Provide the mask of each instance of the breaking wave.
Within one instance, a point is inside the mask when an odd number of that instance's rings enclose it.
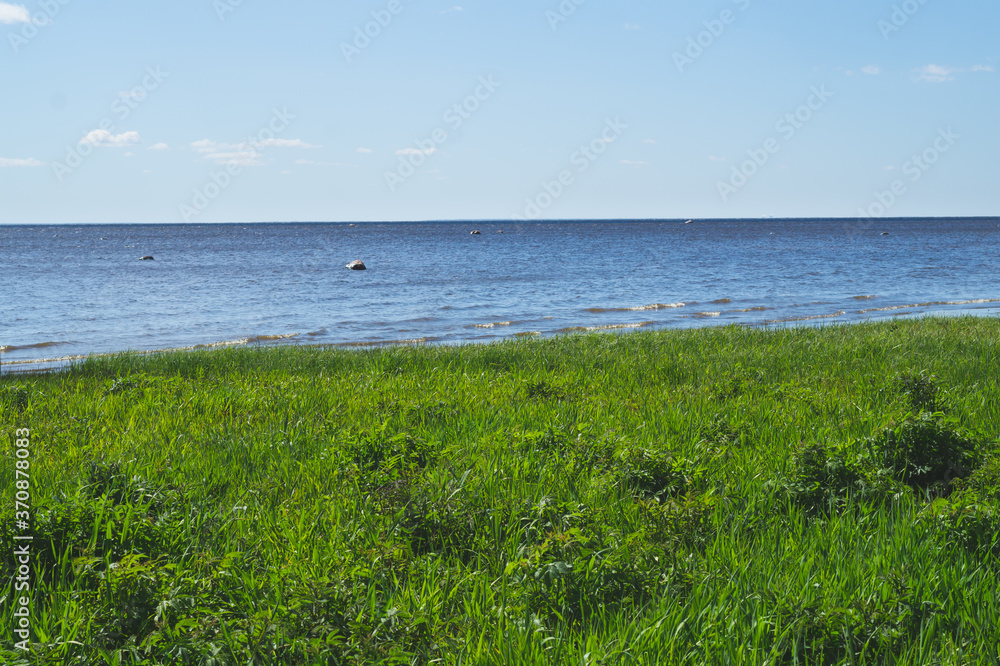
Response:
[[[597,314],[603,313],[618,312],[653,311],[660,310],[682,308],[687,306],[687,303],[657,304],[623,308],[589,308],[584,311]]]

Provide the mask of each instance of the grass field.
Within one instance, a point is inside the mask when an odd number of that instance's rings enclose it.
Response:
[[[15,647],[16,565],[16,462],[28,460],[31,523],[30,664],[1000,664],[1000,320],[987,318],[935,318],[820,328],[757,330],[736,327],[511,341],[482,346],[340,350],[265,348],[94,359],[61,374],[0,378],[2,582],[0,662],[30,663]],[[29,458],[18,458],[15,430],[30,428]]]

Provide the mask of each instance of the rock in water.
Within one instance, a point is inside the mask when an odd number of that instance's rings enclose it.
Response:
[[[366,270],[366,266],[361,260],[356,260],[346,265],[346,268],[353,270]]]
[[[155,260],[153,256],[149,255],[148,255],[141,257],[140,260],[145,261],[151,261]]]
[[[470,232],[470,235],[481,235],[481,231],[479,230],[474,230]]]

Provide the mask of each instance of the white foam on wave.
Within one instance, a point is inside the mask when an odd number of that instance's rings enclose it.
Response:
[[[939,301],[902,305],[860,310],[858,314],[864,314],[872,312],[882,312],[898,310],[921,307],[925,307],[949,305],[967,305],[993,303],[1000,302],[998,298],[990,299],[977,299],[958,301]]]

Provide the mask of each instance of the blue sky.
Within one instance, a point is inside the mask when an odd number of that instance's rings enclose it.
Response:
[[[117,0],[0,1],[0,223],[113,223],[503,219],[996,215],[1000,148],[995,111],[1000,107],[1000,3],[984,0],[773,0],[647,1],[611,0],[365,0],[361,1],[185,0],[157,3]]]

